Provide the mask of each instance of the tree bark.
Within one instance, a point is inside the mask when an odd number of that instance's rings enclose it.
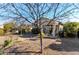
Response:
[[[41,19],[40,18],[38,22],[40,30],[40,31],[39,35],[40,33],[40,41],[41,53],[43,52],[43,48],[42,39],[43,39],[42,34],[42,30]]]
[[[43,49],[42,44],[43,46],[42,41],[42,32],[40,27],[40,42],[41,50],[41,54],[43,51]]]

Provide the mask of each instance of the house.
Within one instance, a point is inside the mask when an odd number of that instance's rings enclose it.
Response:
[[[48,35],[52,35],[52,37],[57,37],[59,32],[59,31],[63,31],[63,24],[62,23],[51,19],[45,18],[42,17],[39,21],[39,22],[35,21],[33,25],[36,27],[36,26],[40,21],[42,28],[42,30],[43,32]]]

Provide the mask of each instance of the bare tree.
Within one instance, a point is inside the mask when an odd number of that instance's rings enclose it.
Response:
[[[37,21],[38,23],[37,22],[37,27],[41,28],[40,29],[40,40],[41,50],[41,53],[43,48],[42,47],[42,32],[41,34],[42,30],[41,29],[42,29],[41,18],[42,17],[46,15],[49,15],[49,13],[52,14],[51,18],[52,16],[52,20],[51,19],[50,21],[48,24],[52,22],[51,21],[54,20],[61,20],[65,18],[69,18],[69,15],[73,15],[72,12],[72,11],[76,9],[76,7],[72,7],[73,5],[74,4],[69,4],[55,3],[47,4],[49,3],[22,3],[18,4],[14,3],[16,4],[10,3],[11,4],[7,4],[6,7],[3,8],[2,6],[0,9],[3,9],[6,14],[7,12],[7,15],[2,13],[1,12],[0,16],[16,19],[18,19],[22,18],[21,21],[23,19],[28,22],[32,24],[32,22]],[[54,30],[53,32],[55,32]]]
[[[12,18],[15,19],[20,19],[21,18],[26,20],[27,22],[32,23],[32,22],[37,20],[38,24],[37,22],[37,27],[41,28],[40,29],[40,39],[41,51],[42,53],[42,38],[41,27],[42,29],[41,25],[41,21],[38,20],[41,20],[41,16],[42,17],[46,14],[51,11],[52,7],[51,4],[42,3],[44,4],[40,3],[31,3],[33,4],[28,3],[16,4],[15,4],[12,3],[8,5],[7,8],[2,8],[6,10],[3,12],[7,12],[5,11],[9,12],[7,14],[9,15],[5,15],[1,14],[1,16],[6,17]],[[29,19],[30,17],[30,21]]]
[[[75,18],[76,18],[73,13],[73,11],[77,9],[77,8],[73,6],[74,5],[70,3],[69,5],[69,3],[63,4],[64,3],[60,4],[62,3],[58,3],[52,8],[54,9],[50,11],[54,11],[52,12],[53,14],[52,15],[52,19],[50,20],[48,24],[50,24],[52,20],[58,21],[66,19],[69,19],[71,15],[72,16]],[[56,26],[54,24],[53,33],[54,34],[53,37],[55,36],[55,31],[56,27],[55,29]],[[51,5],[52,5],[52,4],[51,3]]]

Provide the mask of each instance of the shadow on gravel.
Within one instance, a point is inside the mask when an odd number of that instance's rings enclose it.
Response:
[[[71,52],[72,50],[72,52],[76,51],[79,52],[79,40],[77,39],[78,40],[70,39],[71,40],[67,39],[61,39],[61,44],[55,44],[53,43],[46,47],[46,48],[44,49],[49,48],[53,50],[62,51],[66,51]]]
[[[16,47],[14,48],[13,48],[7,52],[4,52],[8,54],[13,54],[17,55],[24,54],[29,55],[33,53],[36,54],[41,54],[43,52],[39,51],[32,51],[26,50],[28,51],[22,50],[23,51],[17,49],[22,48],[20,47]],[[26,49],[27,49],[27,48],[26,47]]]

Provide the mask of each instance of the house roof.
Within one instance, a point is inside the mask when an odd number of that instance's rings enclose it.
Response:
[[[62,24],[62,23],[51,19],[45,18],[42,17],[41,20],[38,21],[41,22],[42,25],[55,25]],[[36,24],[37,24],[37,20],[33,23]],[[52,20],[52,21],[51,22],[51,20]]]

